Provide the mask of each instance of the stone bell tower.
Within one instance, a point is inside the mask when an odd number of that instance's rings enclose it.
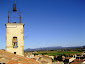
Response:
[[[19,55],[24,56],[24,45],[23,32],[24,23],[21,23],[21,14],[20,10],[16,9],[16,1],[13,5],[13,9],[12,10],[10,9],[8,13],[8,23],[5,23],[6,29],[6,51]]]

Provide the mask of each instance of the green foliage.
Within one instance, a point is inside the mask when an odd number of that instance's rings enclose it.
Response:
[[[63,55],[63,54],[67,56],[67,55],[78,54],[76,53],[81,53],[83,52],[73,51],[62,51],[58,50],[60,51],[54,50],[56,51],[51,50],[53,51],[37,51],[37,53],[32,53],[35,55],[41,54],[44,55],[54,56],[59,55]],[[27,53],[27,52],[26,51],[26,53]]]
[[[52,59],[52,62],[56,61]]]
[[[39,55],[36,53],[34,53],[34,55]]]
[[[47,53],[42,53],[42,55],[47,55]]]
[[[57,59],[58,61],[62,61],[62,55],[60,56],[58,56]]]

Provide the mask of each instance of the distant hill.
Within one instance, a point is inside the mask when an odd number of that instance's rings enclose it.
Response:
[[[48,50],[53,50],[62,49],[66,49],[79,48],[84,48],[85,46],[81,46],[69,47],[64,47],[58,46],[55,46],[51,47],[45,47],[32,49],[29,48],[24,50],[25,51],[40,51],[45,50],[43,51]]]
[[[36,51],[47,50],[51,50],[62,49],[62,47],[60,46],[54,46],[52,47],[45,47],[33,49],[27,48],[29,49],[25,49],[25,51]]]

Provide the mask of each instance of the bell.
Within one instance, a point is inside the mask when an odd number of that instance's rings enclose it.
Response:
[[[14,4],[13,7],[13,11],[17,11],[16,8],[16,4]]]

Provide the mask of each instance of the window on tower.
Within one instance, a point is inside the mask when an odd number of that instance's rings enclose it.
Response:
[[[18,46],[17,41],[17,37],[13,37],[13,48],[17,48]]]

